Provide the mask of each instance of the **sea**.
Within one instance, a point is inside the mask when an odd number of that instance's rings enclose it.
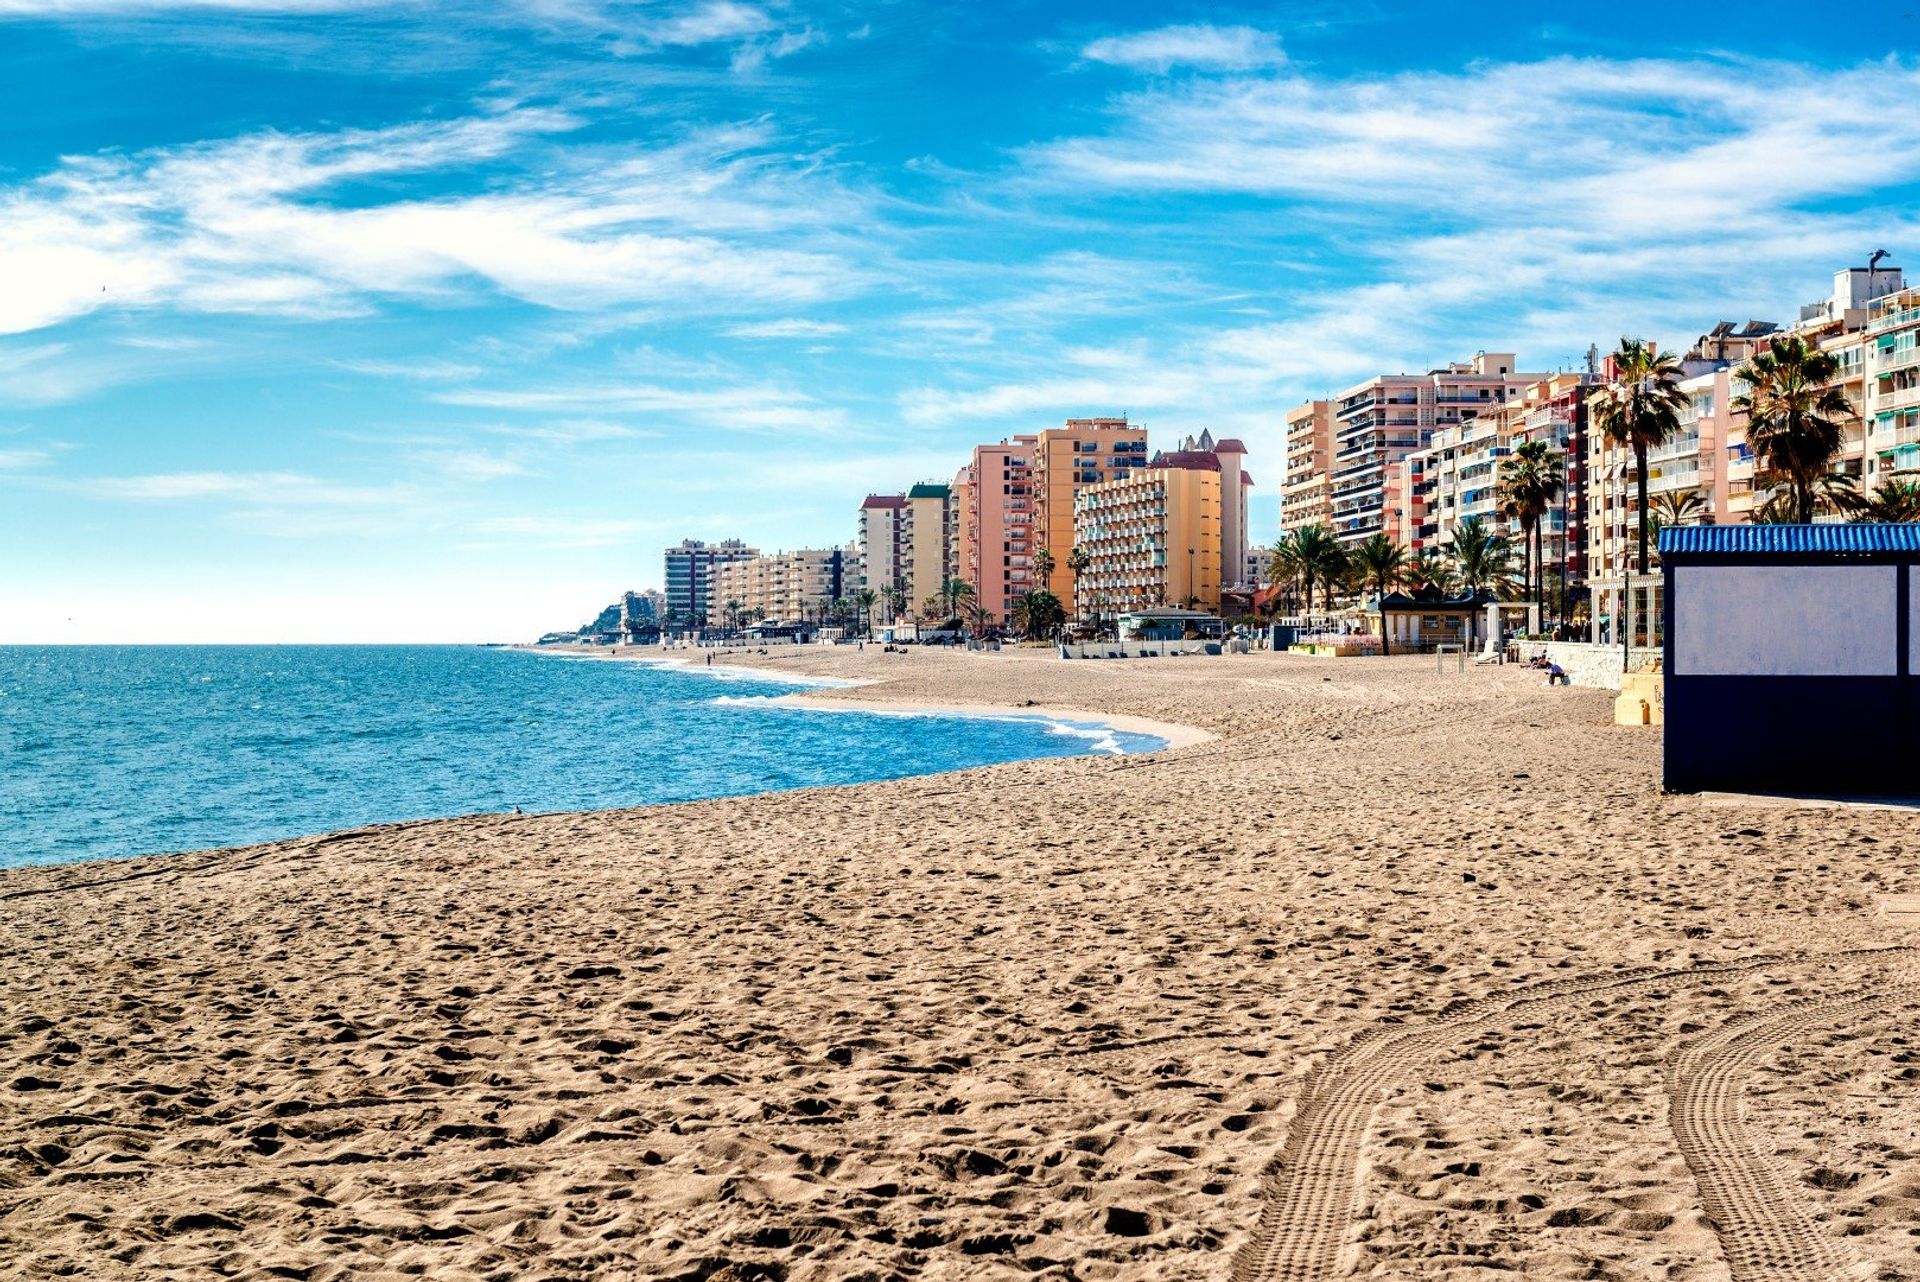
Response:
[[[1153,750],[1161,741],[1094,723],[1053,719],[805,709],[774,702],[805,684],[746,671],[469,646],[106,646],[98,647],[0,647],[0,868],[240,845],[375,823],[511,810],[534,812],[613,808],[871,781],[1026,759]]]

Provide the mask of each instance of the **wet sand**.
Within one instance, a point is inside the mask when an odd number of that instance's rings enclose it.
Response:
[[[731,661],[868,683],[806,699],[1044,709],[1190,725],[1213,736],[1146,757],[1057,759],[848,788],[584,815],[494,816],[378,828],[231,851],[0,873],[0,1277],[388,1278],[1920,1278],[1920,916],[1881,907],[1920,890],[1914,813],[1659,795],[1655,733],[1612,726],[1606,694],[1546,687],[1521,669],[1435,674],[1431,659],[1317,660],[1276,655],[1068,664],[1038,654],[807,650]]]

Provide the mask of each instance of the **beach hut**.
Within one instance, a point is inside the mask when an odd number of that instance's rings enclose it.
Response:
[[[1920,775],[1911,756],[1920,726],[1920,525],[1835,525],[1682,526],[1661,531],[1659,543],[1664,580],[1665,786],[1672,791],[1726,790],[1825,795],[1920,795]]]

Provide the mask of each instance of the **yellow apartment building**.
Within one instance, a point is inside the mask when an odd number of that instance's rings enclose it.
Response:
[[[1199,609],[1218,610],[1222,597],[1222,475],[1215,455],[1183,454],[1179,463],[1128,470],[1124,477],[1085,485],[1077,499],[1073,538],[1091,559],[1077,586],[1081,612],[1108,614],[1139,607],[1194,604]]]
[[[1130,425],[1125,417],[1069,419],[1062,428],[1043,429],[1035,439],[1031,468],[1035,551],[1045,548],[1054,564],[1043,587],[1068,604],[1073,597],[1073,576],[1067,560],[1075,542],[1076,500],[1086,488],[1124,476],[1147,463],[1147,430]]]

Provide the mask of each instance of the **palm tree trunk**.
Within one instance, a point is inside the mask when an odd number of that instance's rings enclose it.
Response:
[[[1648,481],[1646,459],[1647,450],[1644,444],[1636,440],[1634,446],[1638,507],[1638,573],[1643,576],[1649,574],[1649,528]]]
[[[1383,576],[1376,584],[1379,602],[1382,628],[1382,657],[1390,657],[1389,618],[1384,608],[1384,600],[1387,590],[1385,580]]]

